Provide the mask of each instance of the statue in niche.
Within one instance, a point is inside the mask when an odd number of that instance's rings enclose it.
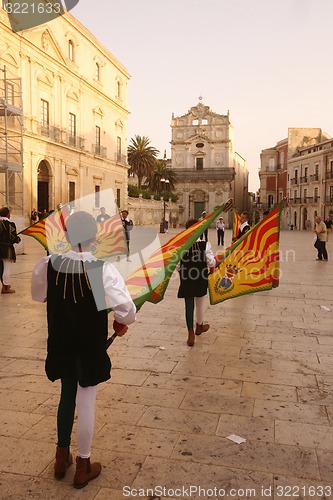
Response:
[[[44,31],[41,38],[42,47],[44,50],[48,50],[49,42],[49,35],[47,31]]]

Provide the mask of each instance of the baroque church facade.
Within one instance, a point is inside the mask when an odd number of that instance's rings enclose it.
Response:
[[[184,224],[190,218],[199,218],[203,210],[209,213],[229,199],[234,198],[236,208],[240,211],[247,210],[249,205],[248,182],[248,171],[245,160],[234,150],[233,127],[230,121],[229,111],[226,115],[216,114],[207,106],[203,104],[200,97],[198,104],[190,108],[189,112],[179,117],[172,115],[171,128],[172,132],[171,149],[171,168],[177,174],[176,191],[178,195],[180,225]],[[224,219],[227,224],[231,222],[231,217],[226,215]]]

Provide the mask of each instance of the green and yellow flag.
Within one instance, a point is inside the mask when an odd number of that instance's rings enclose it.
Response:
[[[221,212],[225,212],[232,207],[233,200],[229,199],[225,204],[219,207],[204,219],[176,235],[160,248],[153,253],[148,259],[125,280],[126,285],[132,298],[138,310],[147,301],[154,303],[160,302],[163,298],[171,277],[179,261],[186,252],[210,225]]]

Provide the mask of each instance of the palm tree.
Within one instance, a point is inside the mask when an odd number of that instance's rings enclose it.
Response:
[[[149,177],[153,171],[155,167],[156,163],[156,157],[159,153],[159,151],[153,147],[149,146],[150,142],[149,137],[136,135],[134,139],[132,137],[131,143],[128,147],[128,162],[131,167],[131,172],[137,175],[138,179],[138,186],[140,190],[142,181],[145,177]]]
[[[176,173],[170,168],[166,167],[166,161],[161,159],[157,159],[156,162],[155,168],[150,177],[149,178],[149,188],[159,193],[159,192],[164,191],[167,185],[169,190],[174,190],[176,179]],[[163,179],[168,182],[166,183],[163,182]]]

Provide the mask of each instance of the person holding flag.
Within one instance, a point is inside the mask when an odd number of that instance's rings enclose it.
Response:
[[[207,294],[208,282],[208,266],[213,273],[215,266],[215,259],[212,250],[211,244],[198,238],[191,248],[185,254],[180,261],[179,266],[180,284],[177,297],[185,299],[185,315],[188,332],[187,346],[193,346],[195,342],[195,335],[200,335],[208,330],[211,325],[203,323],[204,311],[204,299]],[[185,225],[186,230],[199,221],[196,219],[189,219]],[[196,310],[196,327],[194,332],[194,307]]]
[[[72,249],[62,254],[55,254],[42,258],[35,266],[32,277],[31,293],[34,300],[47,303],[48,338],[45,368],[48,379],[52,381],[61,379],[61,392],[57,416],[57,432],[58,438],[54,474],[57,479],[64,478],[67,469],[72,463],[70,445],[75,409],[78,413],[77,428],[77,447],[76,470],[74,478],[74,488],[83,488],[102,471],[100,462],[90,463],[90,456],[94,424],[94,407],[98,384],[110,378],[111,363],[106,350],[106,344],[108,333],[108,309],[112,309],[114,314],[113,328],[118,336],[123,336],[136,318],[136,309],[122,277],[112,264],[96,258],[90,251],[98,230],[97,223],[92,215],[86,212],[78,211],[69,216],[66,222],[66,237]]]
[[[243,211],[240,215],[240,223],[239,223],[237,236],[232,237],[232,242],[234,242],[241,238],[245,233],[251,229],[249,222],[250,215],[248,211]]]

